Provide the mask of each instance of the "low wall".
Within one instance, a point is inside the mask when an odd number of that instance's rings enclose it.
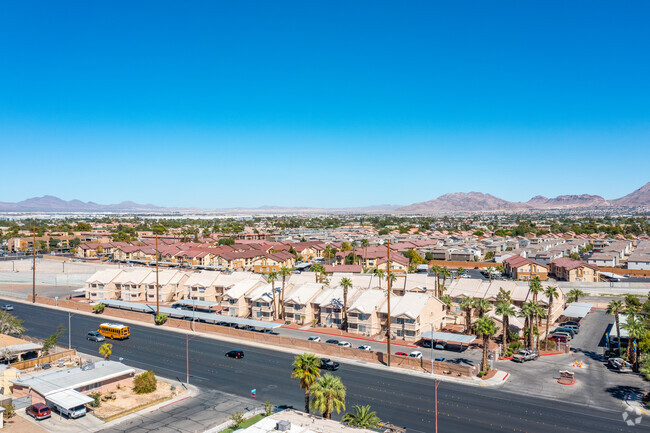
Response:
[[[35,366],[38,364],[48,363],[47,362],[51,363],[60,359],[65,358],[71,358],[76,356],[76,350],[66,350],[68,351],[61,352],[32,359],[18,362],[10,364],[10,366],[20,370],[24,370]]]
[[[429,266],[437,265],[442,267],[446,267],[452,269],[456,269],[460,267],[467,269],[474,269],[475,267],[484,268],[491,267],[495,268],[500,265],[500,263],[490,262],[475,262],[457,261],[437,260],[433,260],[429,262]]]

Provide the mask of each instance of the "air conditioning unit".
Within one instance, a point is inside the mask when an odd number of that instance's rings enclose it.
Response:
[[[291,428],[291,423],[288,421],[282,420],[277,422],[276,427],[275,429],[279,431],[289,431]]]

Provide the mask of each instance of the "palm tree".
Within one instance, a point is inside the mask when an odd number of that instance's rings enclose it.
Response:
[[[322,276],[325,272],[325,269],[323,265],[319,264],[313,264],[310,270],[315,273],[315,282],[318,283]]]
[[[323,251],[324,258],[328,261],[328,264],[331,264],[331,261],[335,254],[336,250],[335,247],[334,249],[329,243]]]
[[[101,345],[99,349],[99,353],[107,360],[108,360],[112,353],[112,344],[108,343],[105,343]]]
[[[638,369],[638,341],[644,336],[646,329],[644,322],[638,318],[632,316],[628,316],[625,324],[622,327],[628,331],[628,360],[633,366],[636,372]]]
[[[492,305],[487,299],[481,298],[477,298],[479,299],[474,299],[474,307],[475,309],[478,313],[479,318],[484,316],[484,314],[492,309]]]
[[[492,274],[495,270],[494,268],[490,266],[491,267],[487,267],[486,270],[487,273],[489,278],[489,282],[491,283]]]
[[[568,293],[567,301],[570,303],[575,302],[579,302],[579,298],[587,295],[586,294],[586,293],[579,289],[575,288],[571,289]]]
[[[509,326],[509,317],[515,316],[515,312],[514,308],[510,303],[504,302],[498,302],[496,309],[496,314],[502,316],[503,336],[503,354],[507,353],[508,344]]]
[[[369,245],[369,243],[368,239],[364,239],[361,239],[361,245],[363,248],[363,259],[366,263],[367,261],[367,249]]]
[[[431,270],[431,272],[433,272],[435,276],[435,296],[438,297],[440,296],[438,289],[439,285],[439,275],[442,271],[441,267],[437,265],[432,265]]]
[[[23,324],[22,320],[4,310],[0,310],[0,332],[1,334],[17,336],[23,334],[26,330]]]
[[[277,321],[277,312],[276,293],[274,285],[274,282],[277,280],[278,276],[276,272],[270,272],[267,276],[267,281],[271,284],[272,300],[272,305],[273,319]]]
[[[449,269],[447,267],[443,267],[441,272],[443,279],[442,287],[441,289],[439,285],[439,290],[438,296],[441,296],[445,286],[446,280],[449,276],[449,278],[451,277],[451,273]]]
[[[535,348],[538,352],[540,349],[540,338],[541,334],[539,332],[539,327],[541,327],[541,319],[546,317],[546,309],[540,304],[536,302],[535,311],[535,325],[533,331],[536,338],[535,343]]]
[[[463,274],[464,274],[465,270],[463,267],[458,267],[456,273],[457,271],[457,275],[459,275],[459,276]]]
[[[622,301],[616,300],[612,300],[608,306],[607,313],[615,316],[615,323],[617,335],[617,342],[619,357],[621,353],[620,334],[620,313],[624,311],[624,306]]]
[[[539,277],[535,276],[531,281],[530,279],[529,288],[529,292],[532,293],[533,297],[532,296],[532,301],[536,302],[538,297],[538,293],[542,292],[543,290]]]
[[[309,414],[310,390],[311,388],[320,376],[320,371],[321,361],[316,355],[309,353],[304,353],[295,357],[293,364],[292,378],[300,380],[300,388],[304,390],[305,394],[305,412]]]
[[[374,269],[373,272],[376,276],[377,275],[379,282],[379,287],[381,290],[381,282],[382,280],[385,276],[385,272],[381,269]]]
[[[345,408],[346,387],[342,383],[339,377],[334,376],[330,374],[325,374],[318,379],[311,387],[311,408],[322,413],[323,417],[331,420],[331,415],[334,410],[338,413]]]
[[[284,303],[285,287],[286,277],[291,275],[291,269],[287,268],[288,267],[282,266],[278,274],[282,279],[282,284],[280,300],[281,304],[280,309],[282,321],[283,320],[285,319],[285,307]]]
[[[443,295],[440,297],[440,301],[444,304],[446,308],[446,312],[449,313],[453,301],[450,295]]]
[[[527,347],[532,349],[533,345],[533,331],[535,311],[535,306],[536,302],[532,301],[528,301],[523,304],[520,313],[520,317],[525,317],[525,327],[528,331],[528,334],[526,344]]]
[[[558,288],[553,286],[549,286],[544,290],[544,294],[548,297],[546,324],[545,335],[545,350],[548,350],[548,336],[549,326],[552,316],[552,309],[555,298],[556,300],[559,296]]]
[[[477,334],[481,336],[483,341],[483,352],[481,366],[481,371],[485,372],[489,371],[488,357],[489,345],[489,341],[492,336],[496,334],[497,328],[494,322],[491,318],[485,316],[478,319],[475,324],[476,328]]]
[[[466,317],[465,321],[466,323],[466,329],[465,331],[467,335],[471,334],[472,324],[472,310],[474,306],[474,302],[472,298],[466,297],[461,300],[460,305],[461,309],[465,311]]]
[[[340,284],[343,289],[343,317],[342,330],[347,332],[348,328],[347,303],[348,294],[348,290],[352,287],[352,283],[350,279],[346,278],[342,278]]]
[[[343,416],[341,421],[349,426],[367,429],[374,429],[379,427],[380,421],[375,412],[370,410],[370,405],[359,406],[355,405],[353,408],[354,413],[347,413]]]

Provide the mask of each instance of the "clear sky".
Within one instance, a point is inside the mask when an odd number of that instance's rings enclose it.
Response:
[[[614,199],[650,182],[650,3],[646,1],[445,1],[190,1],[28,1],[0,1],[0,201],[16,201],[47,194],[67,199],[112,203],[127,200],[169,206],[217,207],[275,205],[338,207],[421,202],[451,191],[481,191],[509,200],[527,200],[535,195],[591,193]]]

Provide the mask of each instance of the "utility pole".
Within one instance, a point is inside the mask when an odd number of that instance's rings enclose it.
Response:
[[[438,433],[438,409],[437,402],[438,404],[437,394],[437,390],[440,383],[440,381],[436,379],[434,383],[435,389],[434,394],[435,392],[435,433]]]
[[[390,308],[391,292],[391,278],[390,249],[390,239],[387,242],[387,282],[388,289],[387,300],[387,332],[387,366],[390,367],[391,355],[391,312]]]
[[[33,246],[32,251],[33,249],[33,291],[32,302],[35,303],[35,295],[36,297],[35,288],[35,280],[36,260],[36,228],[34,224],[33,231]]]
[[[189,336],[190,335],[186,334],[186,384],[189,385]]]
[[[158,242],[158,234],[156,233],[155,243],[156,257],[156,316],[160,315],[159,314],[159,274],[158,276],[159,268],[159,263]]]

